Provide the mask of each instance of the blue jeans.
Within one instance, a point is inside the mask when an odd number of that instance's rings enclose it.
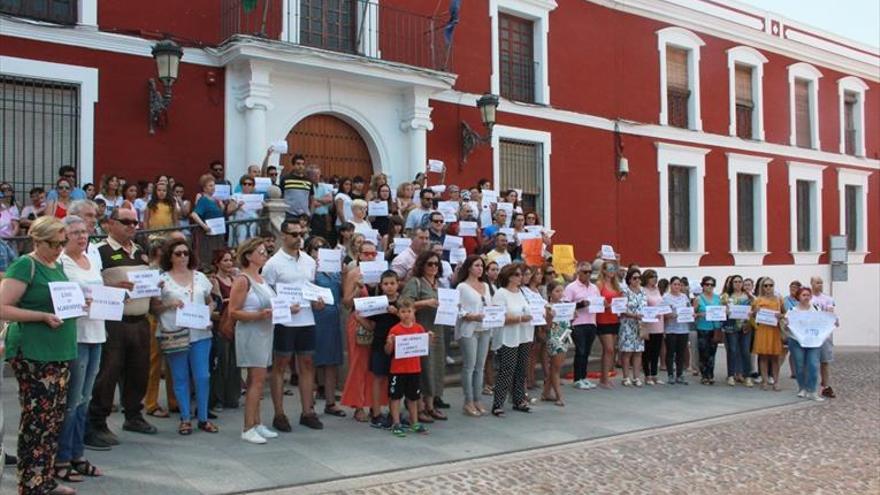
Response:
[[[725,343],[727,363],[727,373],[728,377],[737,376],[745,377],[751,375],[751,356],[750,351],[753,332],[734,331],[730,332],[725,332]]]
[[[800,389],[809,393],[813,393],[817,392],[818,381],[820,366],[820,359],[821,347],[813,348],[802,348],[796,339],[788,338],[788,347],[791,354],[794,359],[796,380]]]
[[[70,362],[70,381],[68,392],[66,411],[58,441],[58,451],[56,457],[56,462],[64,463],[82,458],[84,453],[83,441],[87,422],[87,413],[95,380],[99,370],[102,350],[102,344],[94,344],[78,343],[78,357]]]
[[[461,375],[461,379],[464,395],[464,399],[466,403],[478,401],[480,396],[483,382],[484,367],[488,352],[491,335],[490,331],[474,332],[472,337],[460,337],[459,342],[463,359]]]
[[[190,421],[191,417],[190,373],[191,372],[195,384],[198,413],[198,420],[205,423],[208,418],[208,402],[210,386],[210,373],[209,362],[211,346],[211,339],[204,339],[191,343],[188,351],[170,353],[166,355],[173,377],[173,388],[179,404],[181,421]]]

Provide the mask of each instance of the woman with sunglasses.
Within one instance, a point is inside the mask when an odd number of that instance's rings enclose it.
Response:
[[[638,375],[639,371],[642,371],[642,354],[644,350],[644,341],[641,337],[640,321],[642,316],[642,311],[646,305],[646,299],[641,287],[641,272],[635,267],[628,269],[624,278],[625,284],[622,291],[627,300],[625,312],[620,314],[619,350],[621,355],[623,377],[622,386],[629,386],[642,387],[644,383]]]
[[[464,395],[463,414],[476,417],[488,412],[480,402],[480,392],[483,382],[484,368],[489,347],[491,332],[482,327],[482,315],[483,307],[489,304],[492,296],[488,285],[485,280],[483,259],[477,255],[469,255],[458,270],[454,285],[460,296],[461,315],[455,329],[454,337],[459,343],[462,353],[462,384]]]
[[[259,217],[260,210],[250,210],[243,207],[239,207],[234,210],[231,220],[239,221],[243,221],[244,223],[235,224],[231,227],[228,240],[228,246],[232,248],[236,247],[247,239],[257,237],[259,233],[259,223],[256,221]],[[255,194],[255,179],[249,175],[245,174],[240,177],[239,183],[241,190],[241,194]]]
[[[447,416],[435,407],[435,397],[440,398],[443,392],[446,365],[445,356],[445,329],[434,324],[437,308],[439,304],[438,295],[439,280],[443,276],[440,255],[430,251],[425,251],[419,255],[415,262],[412,276],[405,285],[401,295],[415,301],[416,321],[428,331],[434,331],[434,337],[430,344],[429,355],[421,358],[421,383],[424,411],[420,407],[419,422],[431,423],[435,420],[446,420]]]
[[[195,387],[199,430],[217,434],[218,428],[208,420],[208,403],[210,387],[210,366],[209,362],[212,334],[209,323],[205,328],[179,327],[176,320],[177,310],[187,306],[204,305],[213,307],[212,284],[202,272],[196,270],[197,263],[187,241],[182,239],[171,239],[165,248],[161,260],[161,298],[152,299],[152,309],[159,319],[157,334],[161,349],[164,341],[176,338],[181,331],[188,333],[188,345],[176,345],[162,349],[169,363],[173,377],[175,395],[179,398],[180,420],[178,431],[179,435],[189,435],[193,432],[190,410],[190,370]]]
[[[534,326],[534,340],[529,346],[529,359],[526,371],[526,384],[527,390],[537,389],[535,366],[541,364],[542,376],[546,379],[549,375],[549,357],[546,352],[547,334],[547,325]],[[547,305],[546,288],[543,283],[544,275],[543,266],[531,267],[523,263],[524,276],[522,290],[528,301]]]
[[[7,269],[0,285],[0,312],[4,319],[11,322],[6,340],[6,354],[17,379],[21,409],[18,442],[18,473],[19,493],[54,493],[64,495],[76,494],[75,490],[58,484],[54,477],[54,466],[60,430],[64,419],[70,372],[70,362],[78,357],[76,320],[72,317],[63,320],[55,315],[49,288],[50,282],[67,282],[68,278],[58,260],[67,241],[65,224],[50,215],[35,219],[29,231],[34,247],[32,252],[16,259]]]
[[[753,387],[753,382],[751,376],[751,359],[750,352],[753,336],[751,327],[746,320],[728,319],[723,326],[725,334],[725,347],[727,359],[727,385],[734,386],[738,383],[743,383],[747,387]],[[732,305],[751,305],[753,296],[743,290],[743,278],[739,275],[732,275],[725,287],[721,299],[721,303],[728,307]]]
[[[663,384],[658,375],[658,368],[664,335],[664,320],[661,316],[656,323],[641,323],[647,332],[647,339],[645,343],[645,351],[643,357],[643,369],[646,379],[646,384],[651,385]],[[653,307],[663,305],[663,295],[658,285],[658,273],[652,269],[644,270],[642,275],[643,291],[645,295],[646,306]]]
[[[755,331],[753,347],[753,353],[757,354],[760,373],[762,390],[767,390],[770,383],[769,378],[773,379],[772,386],[774,391],[779,391],[779,377],[780,357],[783,353],[783,337],[779,323],[772,325],[755,321]],[[782,301],[774,292],[775,281],[768,277],[761,277],[756,287],[756,297],[752,303],[752,319],[756,320],[757,313],[761,310],[769,311],[778,317],[782,315],[783,307]]]
[[[611,311],[611,300],[623,296],[617,273],[617,264],[611,261],[603,261],[595,284],[600,294],[605,300],[605,311],[596,314],[597,332],[602,348],[600,387],[608,389],[613,387],[609,379],[614,360],[614,352],[615,340],[620,330],[620,321],[618,316]]]
[[[721,299],[714,291],[717,282],[712,276],[704,276],[701,281],[701,292],[696,297],[694,302],[695,320],[695,326],[697,330],[699,361],[699,367],[702,385],[715,385],[714,374],[715,358],[719,341],[716,336],[716,331],[721,330],[721,322],[707,320],[706,316],[707,306],[721,306]]]
[[[335,271],[326,271],[319,264],[314,284],[331,290],[334,300],[334,304],[327,304],[320,310],[313,310],[315,321],[315,352],[313,359],[315,368],[323,371],[323,393],[325,400],[324,413],[339,417],[345,417],[346,413],[336,405],[336,395],[339,373],[339,368],[343,363],[343,346],[341,328],[340,310],[342,295],[342,278],[341,267]],[[322,237],[316,236],[309,239],[306,250],[313,259],[318,260],[320,249],[330,249],[329,243]]]
[[[505,416],[504,405],[509,394],[511,396],[514,410],[526,413],[530,412],[529,402],[525,394],[526,369],[528,362],[530,344],[533,339],[534,328],[531,323],[531,316],[528,302],[520,289],[523,276],[522,264],[513,263],[504,267],[499,274],[499,287],[493,299],[493,304],[505,307],[505,321],[503,326],[492,330],[492,347],[496,354],[498,371],[494,391],[492,414],[499,418]]]
[[[68,209],[71,202],[72,201],[71,194],[72,187],[70,182],[66,179],[63,178],[56,181],[56,186],[57,198],[48,202],[46,208],[46,215],[52,216],[58,219],[64,218],[67,214]]]

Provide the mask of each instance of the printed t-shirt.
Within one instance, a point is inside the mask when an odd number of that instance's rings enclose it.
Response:
[[[416,374],[421,372],[420,357],[400,358],[392,358],[390,370],[391,374]],[[389,330],[389,336],[406,335],[425,333],[425,329],[417,323],[413,323],[412,327],[405,327],[402,323],[398,323]]]

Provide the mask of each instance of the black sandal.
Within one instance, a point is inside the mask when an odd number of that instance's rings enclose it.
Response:
[[[496,416],[497,417],[505,417],[505,413],[504,409],[498,408],[492,410],[492,415]]]
[[[79,474],[70,463],[65,465],[54,465],[54,478],[69,483],[78,483],[84,481],[80,473]]]
[[[324,413],[330,415],[338,417],[346,417],[346,412],[341,409],[335,404],[324,407]]]
[[[82,460],[78,461],[71,461],[70,463],[74,470],[80,474],[84,476],[93,477],[98,477],[103,476],[103,473],[100,473],[97,467],[92,464],[87,460]]]
[[[219,428],[210,421],[198,421],[198,429],[210,433],[219,433]]]
[[[513,410],[520,412],[526,413],[530,413],[531,409],[528,404],[521,404],[523,405],[513,406]]]
[[[191,435],[193,432],[193,428],[191,422],[187,421],[182,421],[179,426],[178,431],[179,434],[185,436]]]

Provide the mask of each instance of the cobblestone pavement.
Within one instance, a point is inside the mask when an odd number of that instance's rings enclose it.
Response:
[[[272,491],[276,494],[331,493],[359,495],[496,493],[513,494],[664,494],[668,493],[709,494],[879,494],[880,490],[880,357],[876,351],[838,351],[832,372],[838,398],[820,404],[811,402],[685,425],[476,460]]]

